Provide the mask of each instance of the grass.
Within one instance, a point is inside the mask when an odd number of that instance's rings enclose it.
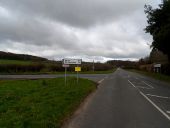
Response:
[[[64,120],[71,115],[85,97],[96,88],[95,83],[91,81],[84,79],[80,79],[78,86],[76,83],[76,78],[72,77],[68,77],[67,81],[67,85],[64,85],[64,78],[49,79],[29,80],[6,80],[0,81],[0,128],[60,128]]]
[[[130,70],[128,71],[130,71],[142,74],[143,75],[145,75],[153,78],[159,80],[164,81],[170,83],[170,76],[164,75],[162,74],[149,72],[143,71],[132,69]]]

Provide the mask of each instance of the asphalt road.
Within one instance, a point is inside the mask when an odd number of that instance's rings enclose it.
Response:
[[[47,78],[51,78],[64,77],[64,74],[60,75],[52,75],[54,74],[50,75],[49,74],[45,75],[47,74],[44,74],[40,75],[0,75],[0,80],[7,79],[36,79]],[[107,74],[79,74],[79,75],[80,78],[84,78],[92,80],[96,82],[100,82],[100,80],[101,80],[107,76]],[[77,74],[67,74],[67,76],[73,76],[77,77]]]
[[[80,110],[82,110],[74,116],[72,120],[64,127],[71,128],[170,128],[170,86],[165,83],[134,73],[129,72],[121,69],[118,69],[116,72],[105,77],[106,78],[102,81],[97,90],[90,98]]]

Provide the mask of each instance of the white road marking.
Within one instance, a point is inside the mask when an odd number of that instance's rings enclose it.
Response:
[[[104,78],[99,81],[98,80],[98,84],[102,83],[104,80]]]
[[[157,97],[159,98],[170,99],[170,97],[161,96],[149,94],[145,94],[148,96]]]
[[[168,115],[160,108],[152,101],[143,93],[140,91],[140,94],[153,105],[157,110],[161,113],[169,120],[170,120],[170,116]]]
[[[137,88],[136,87],[129,79],[128,81],[129,83],[138,90],[143,97],[152,104],[155,108],[169,120],[170,120],[170,116],[168,115],[160,108],[152,101],[143,93]]]
[[[154,87],[144,81],[141,81],[148,86],[153,89]]]
[[[129,79],[128,81],[135,89],[136,87]]]
[[[146,89],[152,89],[150,88],[141,86],[137,86],[135,87]]]
[[[170,111],[165,111],[169,114],[170,114]]]

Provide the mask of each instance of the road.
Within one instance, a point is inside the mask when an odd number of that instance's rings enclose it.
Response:
[[[44,74],[42,75],[0,75],[0,80],[7,79],[34,79],[47,78],[51,78],[64,77],[64,74],[58,75],[57,73],[56,75],[54,74],[48,75],[50,74]],[[98,82],[107,76],[107,74],[79,74],[79,77],[88,79],[92,80],[96,82]],[[67,74],[67,76],[73,76],[77,77],[77,74]]]
[[[116,72],[105,77],[106,78],[102,81],[97,90],[88,100],[76,115],[74,115],[67,125],[63,127],[70,128],[170,128],[170,86],[165,83],[140,75],[136,73],[133,73],[119,69]]]
[[[80,109],[78,113],[72,118],[68,124],[63,127],[66,128],[170,128],[170,85],[160,81],[134,73],[130,72],[120,69],[109,75],[105,74],[80,74],[79,77],[89,79],[94,81],[100,83],[97,90]],[[55,78],[65,76],[63,75],[0,75],[0,79],[29,79],[50,78]],[[76,74],[71,74],[70,76],[76,76]]]

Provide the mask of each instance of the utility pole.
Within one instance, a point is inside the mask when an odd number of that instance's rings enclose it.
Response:
[[[93,73],[95,69],[94,63],[94,59],[93,61]]]

